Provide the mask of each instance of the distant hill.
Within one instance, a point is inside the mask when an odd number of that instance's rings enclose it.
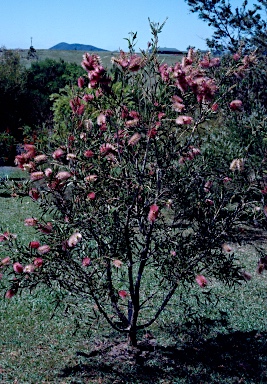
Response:
[[[62,42],[48,49],[53,50],[70,50],[87,51],[107,51],[107,50],[95,47],[96,46],[81,44],[70,44],[63,42]]]

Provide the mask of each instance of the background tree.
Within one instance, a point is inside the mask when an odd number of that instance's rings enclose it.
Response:
[[[264,0],[258,0],[249,9],[247,0],[244,1],[241,7],[234,7],[231,5],[231,1],[225,0],[186,0],[192,13],[198,13],[200,19],[208,23],[214,30],[212,38],[207,40],[207,44],[209,48],[221,51],[224,50],[228,50],[235,52],[242,46],[247,49],[255,49],[256,47],[262,50],[266,50],[267,46],[266,31],[266,23],[265,16],[267,8],[267,2]]]

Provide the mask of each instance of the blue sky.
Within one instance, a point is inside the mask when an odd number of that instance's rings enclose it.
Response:
[[[2,0],[0,4],[1,25],[0,30],[0,45],[10,49],[19,48],[29,48],[32,36],[35,49],[47,49],[61,42],[88,44],[109,50],[127,49],[127,43],[123,38],[128,36],[128,32],[137,32],[138,42],[135,49],[145,49],[150,38],[148,18],[156,22],[162,22],[168,17],[167,23],[159,37],[159,46],[175,48],[183,50],[190,45],[200,49],[205,49],[205,38],[210,37],[212,30],[207,24],[200,20],[196,14],[191,14],[185,0],[62,0]],[[241,4],[243,0],[232,0],[233,5]]]

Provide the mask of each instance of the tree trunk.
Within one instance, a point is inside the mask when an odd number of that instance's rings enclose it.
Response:
[[[136,328],[131,328],[128,335],[128,342],[130,346],[136,347],[137,345],[137,339]]]

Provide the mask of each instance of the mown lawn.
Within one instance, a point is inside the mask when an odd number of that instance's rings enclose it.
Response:
[[[144,333],[139,335],[139,350],[129,350],[123,337],[106,327],[104,322],[90,326],[86,325],[87,310],[85,302],[79,329],[73,315],[67,316],[62,309],[55,310],[55,297],[47,288],[41,287],[31,293],[25,293],[10,300],[3,299],[4,292],[1,293],[0,306],[0,383],[156,383],[267,383],[267,326],[266,322],[267,304],[267,273],[260,275],[256,274],[257,255],[252,244],[245,243],[240,245],[234,245],[235,251],[246,271],[252,273],[252,280],[233,289],[214,282],[206,291],[196,287],[178,292],[159,321]],[[0,198],[1,213],[0,222],[1,229],[15,233],[27,243],[31,240],[33,235],[32,228],[23,226],[24,218],[36,215],[35,207],[29,198]],[[204,303],[205,293],[210,289],[214,301]],[[266,249],[264,233],[263,237],[257,240],[257,244]],[[217,306],[213,305],[216,297],[220,299]],[[0,247],[0,259],[3,254]]]

